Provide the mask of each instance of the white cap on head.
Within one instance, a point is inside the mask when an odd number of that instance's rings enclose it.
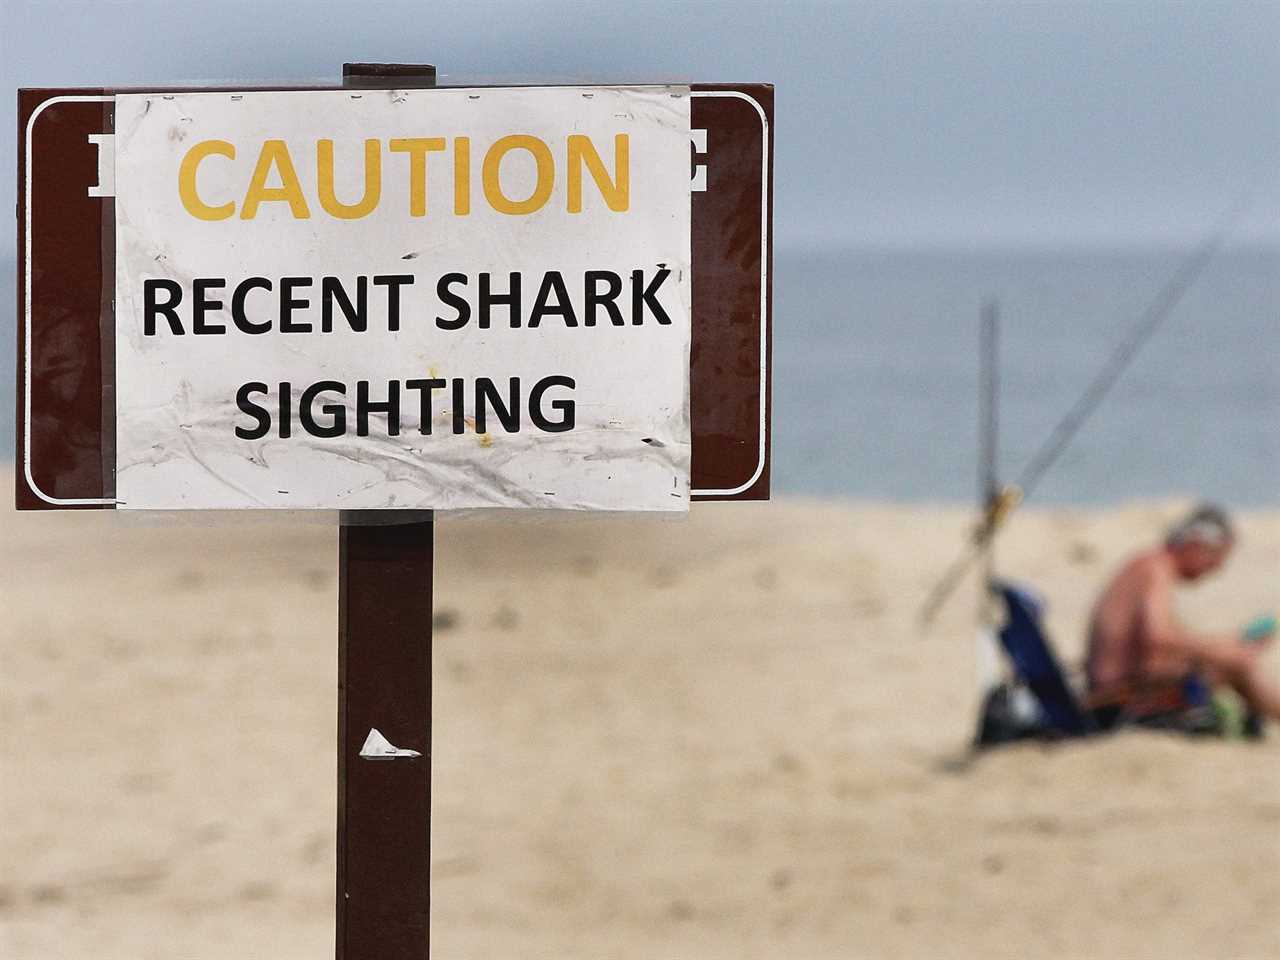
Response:
[[[1222,508],[1210,504],[1201,504],[1194,509],[1182,520],[1168,531],[1166,541],[1171,547],[1191,543],[1197,543],[1212,547],[1220,547],[1230,545],[1236,538],[1229,517]]]

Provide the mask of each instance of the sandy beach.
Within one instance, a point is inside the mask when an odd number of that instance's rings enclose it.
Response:
[[[977,696],[972,585],[925,636],[914,619],[923,594],[961,541],[970,516],[960,507],[784,500],[762,505],[696,505],[688,521],[595,518],[545,522],[443,521],[437,527],[433,845],[433,954],[439,958],[710,958],[1272,958],[1280,955],[1280,734],[1259,746],[1132,732],[1080,744],[1007,748],[973,760],[967,752]],[[21,514],[0,513],[3,609],[0,643],[0,951],[5,960],[311,959],[333,955],[336,532],[332,524],[294,519],[175,521],[97,513]],[[1024,508],[1000,544],[999,568],[1048,594],[1051,628],[1065,658],[1078,660],[1087,607],[1107,572],[1132,549],[1150,542],[1186,504],[1164,501],[1111,508]],[[1280,602],[1280,510],[1240,514],[1241,549],[1222,576],[1182,597],[1186,620],[1227,630]]]

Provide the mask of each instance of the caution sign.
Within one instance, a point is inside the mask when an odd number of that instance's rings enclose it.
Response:
[[[648,87],[157,93],[116,95],[114,106],[115,272],[115,503],[122,508],[427,508],[524,507],[685,511],[690,498],[690,97],[688,87]]]

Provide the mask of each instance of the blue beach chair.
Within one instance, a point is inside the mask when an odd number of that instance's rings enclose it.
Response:
[[[1001,645],[1011,661],[1018,678],[1033,695],[1050,730],[1062,736],[1083,736],[1097,731],[1097,725],[1085,710],[1066,680],[1066,676],[1045,634],[1041,623],[1042,605],[1029,591],[1006,583],[997,583],[992,586],[1004,602],[1007,612],[1007,620],[999,635]]]
[[[1014,683],[1001,685],[989,692],[984,702],[975,744],[980,747],[1022,739],[1080,737],[1098,732],[1099,726],[1074,693],[1042,627],[1042,605],[1029,590],[1006,583],[996,582],[991,585],[992,592],[1001,598],[1006,609],[1005,623],[999,632],[999,642],[1013,668]],[[1028,693],[1033,702],[1029,710],[1025,702]]]

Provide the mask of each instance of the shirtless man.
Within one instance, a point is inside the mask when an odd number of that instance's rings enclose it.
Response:
[[[1235,534],[1225,513],[1214,506],[1200,506],[1168,533],[1165,543],[1130,560],[1105,588],[1092,613],[1086,669],[1092,703],[1126,704],[1135,713],[1143,713],[1153,691],[1176,689],[1181,680],[1195,673],[1211,686],[1225,684],[1237,691],[1255,713],[1280,720],[1280,688],[1263,671],[1259,655],[1271,640],[1246,644],[1237,636],[1193,633],[1178,623],[1173,612],[1173,590],[1179,581],[1194,582],[1220,568],[1232,549]]]

